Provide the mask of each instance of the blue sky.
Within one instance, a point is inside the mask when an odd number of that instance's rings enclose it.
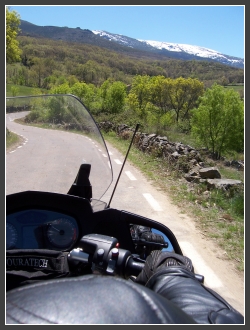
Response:
[[[81,29],[98,30],[102,30],[113,33],[121,34],[136,39],[151,40],[194,45],[209,48],[228,55],[245,58],[245,5],[222,5],[218,6],[212,5],[185,5],[187,6],[178,5],[174,6],[170,5],[160,6],[162,5],[119,5],[115,6],[109,5],[86,5],[64,6],[44,5],[46,6],[26,5],[16,6],[6,5],[12,10],[17,11],[20,15],[21,19],[40,26],[66,26],[72,28],[80,27]]]

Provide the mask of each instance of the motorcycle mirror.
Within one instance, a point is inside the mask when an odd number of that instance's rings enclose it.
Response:
[[[130,231],[133,243],[134,243],[136,253],[138,254],[141,259],[145,260],[148,255],[154,250],[159,249],[163,251],[174,252],[173,246],[172,245],[168,237],[163,233],[157,229],[143,226],[140,225],[130,224]]]

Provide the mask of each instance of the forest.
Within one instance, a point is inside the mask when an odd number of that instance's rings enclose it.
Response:
[[[76,79],[81,82],[90,83],[98,87],[108,78],[117,81],[121,81],[128,85],[132,83],[133,77],[137,75],[160,76],[167,78],[192,78],[197,79],[203,82],[205,88],[211,87],[214,82],[224,86],[230,84],[244,84],[244,70],[209,61],[161,59],[146,57],[137,57],[136,52],[132,54],[127,55],[101,47],[87,44],[68,42],[42,38],[37,38],[25,36],[18,36],[17,39],[22,52],[21,63],[8,63],[6,69],[6,82],[33,87],[48,89],[64,82]]]

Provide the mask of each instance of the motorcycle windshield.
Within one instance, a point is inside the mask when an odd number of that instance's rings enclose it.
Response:
[[[92,116],[77,96],[60,94],[61,95],[43,95],[12,97],[6,97],[6,195],[29,190],[43,191],[67,194],[75,181],[81,164],[91,164],[89,179],[92,187],[92,203],[98,203],[109,187],[113,180],[112,166],[107,148],[99,129]]]

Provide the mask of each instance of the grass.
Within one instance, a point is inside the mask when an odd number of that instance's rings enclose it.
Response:
[[[183,173],[177,171],[170,166],[163,160],[144,153],[140,151],[136,148],[132,147],[128,156],[128,160],[132,162],[138,169],[142,171],[145,175],[156,187],[169,195],[173,202],[179,207],[181,211],[192,217],[195,221],[197,226],[202,232],[206,236],[216,245],[225,251],[225,257],[233,263],[235,269],[242,273],[244,270],[244,189],[235,192],[231,195],[218,190],[208,192],[204,184],[189,184],[183,177]],[[114,132],[108,133],[102,132],[105,140],[112,144],[125,156],[130,140],[119,139]],[[244,173],[231,168],[225,168],[221,162],[216,163],[212,162],[212,164],[217,166],[223,177],[240,180],[244,183]]]
[[[232,84],[230,84],[228,85],[223,87],[228,89],[229,88],[236,90],[234,91],[244,91],[244,84],[234,84],[236,85]]]
[[[21,138],[20,136],[12,132],[7,129],[6,130],[6,150],[9,150],[20,144],[22,139]]]
[[[30,87],[19,85],[10,84],[6,84],[6,97],[21,96],[26,96],[38,94],[46,93],[46,90]]]

